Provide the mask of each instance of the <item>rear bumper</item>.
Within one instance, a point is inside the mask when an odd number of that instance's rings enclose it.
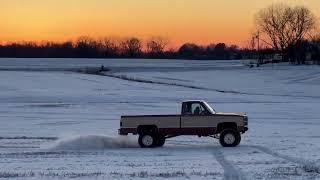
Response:
[[[129,133],[136,134],[137,134],[137,129],[135,128],[122,128],[118,129],[118,134],[121,135],[128,135]]]

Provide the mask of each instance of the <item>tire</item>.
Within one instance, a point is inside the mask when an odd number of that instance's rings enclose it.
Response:
[[[145,134],[140,134],[139,137],[138,142],[141,148],[151,148],[156,146],[158,141],[157,140],[156,136],[152,134],[147,133]]]
[[[239,132],[233,129],[227,129],[223,130],[220,134],[220,139],[219,137],[220,144],[224,147],[234,147],[238,145],[239,145],[239,144],[241,140],[241,136]]]
[[[165,143],[165,137],[163,136],[159,136],[157,140],[157,147],[162,147]]]

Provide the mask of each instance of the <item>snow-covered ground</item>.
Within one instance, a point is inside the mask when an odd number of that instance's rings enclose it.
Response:
[[[57,179],[73,177],[87,179],[138,179],[142,178],[161,179],[165,178],[182,179],[188,178],[193,179],[320,179],[320,130],[320,66],[294,66],[282,65],[251,68],[244,66],[242,61],[195,61],[173,60],[134,60],[130,59],[114,60],[84,59],[0,59],[0,177],[40,179]],[[186,136],[169,139],[163,148],[143,149],[138,148],[136,137],[117,137],[120,116],[124,114],[157,114],[180,113],[180,102],[187,99],[202,99],[210,103],[217,111],[228,112],[246,112],[249,117],[249,131],[243,136],[241,144],[235,148],[222,148],[216,139],[191,137]],[[102,66],[112,70],[103,76],[76,73],[75,70]]]

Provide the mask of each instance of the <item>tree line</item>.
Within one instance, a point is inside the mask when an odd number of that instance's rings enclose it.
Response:
[[[39,44],[33,42],[11,43],[4,45],[0,45],[0,57],[29,58],[141,58],[190,59],[217,59],[221,60],[236,59],[241,59],[243,55],[246,51],[235,45],[231,45],[229,46],[224,43],[211,44],[206,46],[198,45],[194,43],[188,43],[182,44],[178,49],[172,49],[168,48],[168,40],[160,37],[152,38],[145,41],[135,37],[128,38],[120,40],[116,40],[111,38],[95,39],[87,36],[83,36],[74,41],[70,41],[59,43],[51,42],[47,42]]]

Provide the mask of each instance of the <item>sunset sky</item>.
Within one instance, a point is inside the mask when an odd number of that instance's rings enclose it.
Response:
[[[285,2],[288,4],[296,4],[308,6],[319,18],[320,12],[320,0],[289,0],[285,1],[277,0],[0,0],[0,43],[4,43],[10,41],[39,41],[44,40],[57,41],[72,40],[79,36],[86,35],[94,37],[114,36],[119,37],[136,36],[142,38],[146,38],[152,36],[162,36],[168,38],[173,45],[177,45],[183,42],[193,42],[203,44],[222,42],[237,44],[243,46],[247,40],[253,28],[253,16],[258,10],[267,6],[275,2]]]

